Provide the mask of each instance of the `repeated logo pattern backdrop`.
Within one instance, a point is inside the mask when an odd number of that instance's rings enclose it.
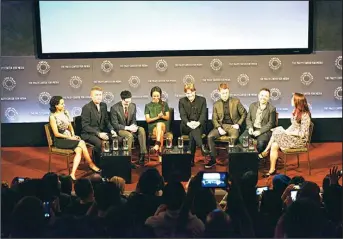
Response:
[[[109,108],[115,103],[120,101],[120,91],[129,89],[133,95],[133,100],[137,105],[138,120],[144,120],[144,105],[150,101],[150,89],[154,86],[160,86],[163,91],[162,98],[167,101],[170,106],[175,108],[175,119],[179,120],[178,100],[184,96],[183,85],[187,83],[194,83],[198,94],[206,97],[209,110],[209,118],[211,118],[213,102],[219,99],[218,85],[223,82],[229,84],[231,96],[240,98],[244,106],[248,108],[251,103],[257,100],[257,95],[260,88],[267,87],[271,90],[271,101],[277,108],[280,118],[289,118],[292,110],[290,103],[293,92],[302,92],[307,96],[314,118],[337,118],[342,117],[342,52],[319,52],[309,55],[251,56],[181,57],[105,59],[40,60],[29,57],[15,57],[3,58],[1,69],[2,86],[1,91],[1,122],[47,122],[49,114],[49,102],[52,96],[61,95],[65,99],[66,107],[73,116],[80,115],[82,106],[90,101],[90,88],[96,84],[104,89],[103,97]]]

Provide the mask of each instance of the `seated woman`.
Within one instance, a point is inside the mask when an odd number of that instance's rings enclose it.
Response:
[[[291,119],[291,126],[286,129],[286,130],[281,127],[278,127],[273,130],[272,136],[266,148],[263,152],[259,154],[259,158],[264,158],[268,155],[270,150],[270,168],[268,173],[262,176],[264,177],[268,177],[276,174],[276,164],[278,157],[278,152],[279,148],[283,149],[287,149],[291,148],[293,149],[305,147],[308,140],[309,135],[309,131],[311,120],[311,114],[308,106],[307,101],[304,95],[300,93],[294,93],[292,99],[291,103],[294,108]]]
[[[158,154],[160,163],[162,157],[161,155],[163,143],[163,138],[164,134],[169,127],[169,107],[167,103],[161,100],[162,90],[158,86],[154,86],[151,90],[150,94],[152,98],[152,102],[145,105],[145,113],[146,121],[148,124],[149,135],[150,134],[154,135],[156,138],[155,146],[153,148],[154,152]]]
[[[49,121],[53,134],[54,142],[54,146],[58,148],[65,149],[73,149],[75,152],[75,156],[73,162],[73,166],[72,171],[70,175],[73,180],[76,180],[75,174],[81,160],[82,153],[88,163],[90,168],[95,172],[100,172],[100,170],[92,161],[85,143],[80,137],[74,134],[74,130],[71,123],[69,113],[65,110],[64,99],[60,96],[53,96],[50,101],[50,113]]]

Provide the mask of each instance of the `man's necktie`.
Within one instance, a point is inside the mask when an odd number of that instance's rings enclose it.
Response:
[[[124,113],[126,120],[128,117],[128,107],[124,107]]]

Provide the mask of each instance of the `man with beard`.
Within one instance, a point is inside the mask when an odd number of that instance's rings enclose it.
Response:
[[[275,127],[276,121],[276,108],[269,102],[270,96],[270,90],[266,88],[262,88],[257,96],[259,101],[252,103],[249,107],[249,111],[246,120],[246,129],[242,135],[240,136],[239,140],[241,143],[244,136],[248,136],[257,139],[257,150],[260,154],[265,149],[269,141],[272,134],[271,129]]]
[[[205,168],[212,168],[216,163],[216,156],[215,139],[221,136],[226,135],[233,138],[234,144],[239,136],[240,128],[246,118],[247,114],[246,110],[238,98],[229,97],[229,86],[225,83],[221,83],[219,86],[220,99],[214,103],[213,108],[212,120],[214,128],[208,135],[208,141],[210,152],[211,159],[205,166]]]

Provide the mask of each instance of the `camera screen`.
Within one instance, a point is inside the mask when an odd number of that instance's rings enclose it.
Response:
[[[44,217],[46,218],[50,218],[50,202],[43,202],[44,212]]]
[[[268,190],[268,186],[264,186],[266,187],[258,187],[256,190],[256,195],[260,195],[264,192],[262,191],[267,191]]]
[[[291,196],[293,202],[294,200],[295,202],[296,198],[298,191],[297,190],[293,190],[292,192],[291,190]]]
[[[227,187],[227,173],[223,172],[216,172],[214,173],[203,173],[202,183],[202,187],[211,188],[223,188]]]
[[[23,178],[18,178],[18,182],[21,183],[25,181],[25,179]]]
[[[299,190],[300,189],[300,185],[295,185],[294,188],[295,189]]]

